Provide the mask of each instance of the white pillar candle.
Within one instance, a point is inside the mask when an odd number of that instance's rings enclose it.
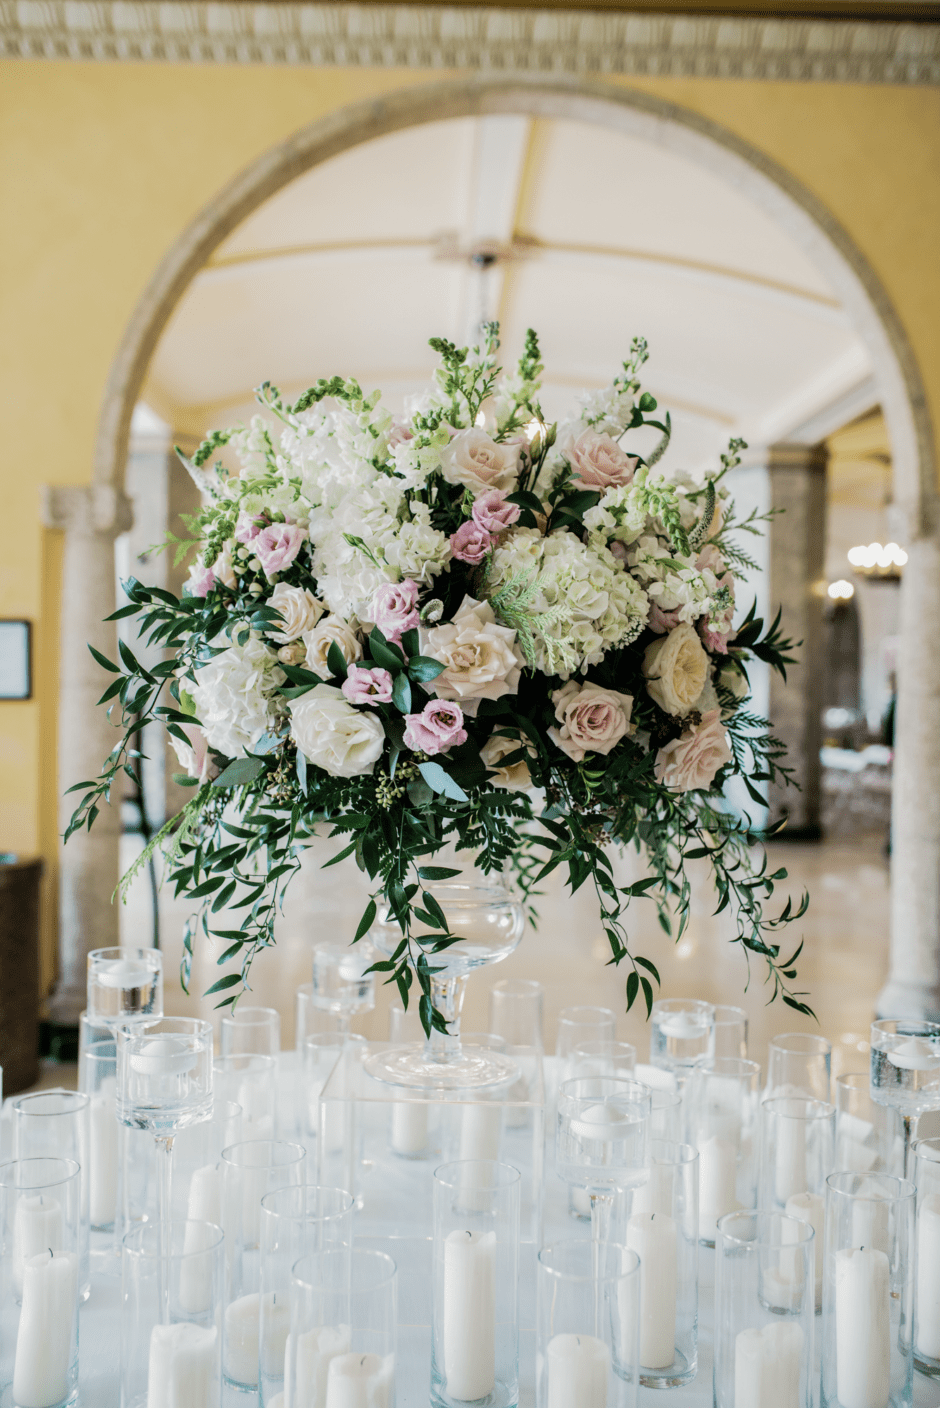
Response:
[[[26,1258],[23,1268],[22,1304],[16,1342],[13,1381],[13,1400],[18,1408],[53,1408],[67,1397],[70,1391],[69,1376],[75,1339],[78,1302],[78,1257],[71,1253],[47,1251]]]
[[[871,1122],[847,1112],[839,1112],[837,1118],[837,1127],[839,1136],[848,1138],[861,1144],[865,1144],[874,1131],[874,1126]]]
[[[89,1105],[89,1131],[88,1164],[89,1218],[91,1226],[100,1227],[113,1223],[116,1211],[118,1175],[118,1127],[113,1090],[92,1096]]]
[[[267,1080],[249,1075],[241,1081],[238,1089],[237,1102],[242,1108],[242,1138],[247,1139],[274,1138],[274,1112],[270,1106],[271,1086]]]
[[[280,1375],[284,1367],[286,1347],[290,1329],[290,1290],[265,1293],[263,1305],[263,1330],[260,1343],[260,1359],[261,1371],[265,1376],[272,1377]]]
[[[888,1258],[880,1249],[854,1249],[835,1252],[835,1303],[837,1396],[841,1408],[887,1408],[889,1399],[890,1346],[891,1342],[889,1272]]]
[[[548,1383],[547,1408],[607,1408],[608,1397],[607,1392],[610,1357],[608,1346],[600,1339],[588,1335],[558,1334],[548,1342],[546,1357],[546,1368]]]
[[[865,1173],[871,1171],[878,1158],[878,1151],[840,1132],[837,1145],[836,1167],[841,1170]]]
[[[393,1369],[393,1356],[382,1357],[373,1353],[351,1353],[334,1357],[330,1360],[327,1376],[325,1408],[388,1408],[391,1396]]]
[[[218,1166],[213,1163],[195,1168],[191,1178],[187,1204],[187,1217],[191,1220],[209,1222],[221,1226],[221,1179]]]
[[[822,1197],[811,1192],[792,1195],[787,1201],[785,1210],[788,1215],[812,1226],[814,1231],[815,1304],[818,1311],[821,1307],[824,1260],[825,1205]],[[784,1223],[784,1233],[788,1230]]]
[[[852,1245],[857,1248],[875,1248],[887,1254],[889,1243],[889,1203],[885,1200],[860,1198],[853,1201],[851,1213],[852,1233]]]
[[[800,1408],[800,1384],[802,1364],[803,1334],[801,1327],[791,1322],[767,1325],[761,1330],[750,1328],[738,1333],[735,1340],[735,1379],[734,1408]]]
[[[470,1401],[484,1397],[493,1391],[495,1383],[495,1341],[496,1335],[495,1268],[496,1236],[494,1232],[479,1232],[455,1230],[446,1237],[444,1246],[443,1307],[443,1356],[447,1395],[459,1401]]]
[[[672,1214],[674,1194],[674,1165],[654,1163],[651,1167],[647,1182],[633,1191],[631,1214],[660,1213],[668,1216]]]
[[[327,1377],[330,1364],[334,1358],[350,1353],[351,1335],[349,1326],[312,1328],[298,1335],[295,1354],[294,1390],[293,1397],[285,1388],[286,1408],[325,1408]],[[293,1337],[289,1336],[285,1348],[285,1381],[290,1385],[289,1359]]]
[[[736,1194],[737,1150],[735,1145],[727,1141],[714,1137],[703,1142],[699,1147],[700,1217],[700,1231],[702,1236],[712,1239],[716,1236],[716,1225],[719,1218],[739,1208]]]
[[[229,1304],[225,1311],[223,1355],[224,1376],[237,1383],[250,1386],[258,1385],[260,1318],[260,1293],[252,1293],[239,1298]]]
[[[738,1333],[735,1338],[734,1399],[734,1408],[763,1408],[763,1346],[760,1329],[748,1328]]]
[[[56,1252],[62,1249],[63,1235],[63,1217],[61,1205],[57,1199],[45,1194],[22,1194],[18,1200],[14,1217],[12,1244],[12,1268],[15,1291],[18,1298],[23,1294],[24,1268],[26,1261],[46,1251]]]
[[[498,1160],[500,1140],[502,1109],[500,1104],[493,1102],[465,1105],[462,1110],[459,1155],[459,1160]]]
[[[220,1387],[217,1358],[217,1331],[215,1327],[205,1328],[188,1322],[154,1326],[150,1339],[147,1408],[217,1408],[220,1401]]]
[[[640,1257],[640,1364],[646,1369],[666,1369],[673,1363],[675,1352],[677,1301],[677,1227],[673,1217],[659,1213],[639,1213],[630,1217],[627,1227],[627,1246]]]
[[[405,1155],[412,1155],[420,1153],[426,1148],[428,1137],[428,1105],[422,1102],[395,1102],[392,1106],[391,1147],[395,1152]]]
[[[775,1166],[775,1193],[777,1202],[784,1205],[790,1197],[806,1191],[807,1176],[806,1171],[806,1134],[805,1121],[799,1117],[788,1118],[778,1116],[775,1121],[776,1135]]]
[[[915,1303],[917,1323],[916,1347],[919,1354],[927,1359],[940,1360],[940,1194],[929,1194],[921,1200],[917,1218],[917,1267]]]
[[[180,1265],[179,1284],[179,1299],[182,1309],[191,1314],[200,1314],[209,1309],[212,1301],[213,1275],[213,1249],[218,1235],[207,1222],[188,1222],[184,1236],[184,1257]]]

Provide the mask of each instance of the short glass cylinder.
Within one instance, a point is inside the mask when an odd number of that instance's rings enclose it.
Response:
[[[629,1043],[606,1040],[578,1042],[567,1055],[562,1072],[562,1081],[584,1077],[600,1076],[633,1078],[636,1062],[636,1048]]]
[[[635,1187],[646,1180],[651,1099],[649,1087],[627,1079],[590,1078],[564,1082],[559,1093],[556,1121],[556,1165],[559,1176],[568,1182],[596,1193],[612,1194],[617,1189]]]
[[[352,946],[341,942],[318,943],[314,948],[313,955],[312,999],[314,1006],[346,1023],[354,1015],[373,1010],[375,1006],[375,973],[366,971],[382,956],[364,940]]]
[[[653,1003],[650,1021],[650,1061],[652,1065],[671,1072],[681,1085],[687,1080],[693,1067],[701,1060],[714,1058],[715,1022],[715,1007],[710,1003],[689,999],[663,999]]]
[[[95,950],[89,953],[87,963],[87,998],[86,1017],[91,1024],[114,1029],[129,1022],[163,1017],[163,955],[159,950],[151,948],[119,947]]]
[[[193,1018],[161,1018],[153,1021],[140,1022],[118,1030],[117,1093],[117,1117],[127,1125],[151,1130],[156,1136],[165,1138],[187,1125],[200,1122],[211,1114],[213,1087],[212,1052],[212,1028],[208,1022]]]
[[[726,1058],[748,1059],[748,1019],[744,1008],[730,1005],[715,1005],[715,1059]]]
[[[482,1399],[493,1408],[514,1408],[518,1401],[518,1290],[520,1194],[521,1176],[516,1168],[486,1159],[456,1161],[435,1170],[433,1194],[433,1312],[431,1378],[431,1405],[442,1408]]]
[[[280,1016],[276,1009],[258,1006],[239,1006],[221,1018],[220,1029],[220,1051],[223,1056],[238,1054],[254,1054],[276,1056],[281,1049],[280,1028]]]
[[[543,1248],[537,1257],[536,1408],[636,1408],[639,1372],[640,1261],[636,1253],[616,1242],[596,1246],[586,1239],[563,1241]]]
[[[125,1236],[122,1251],[121,1370],[121,1408],[172,1408],[187,1402],[217,1408],[221,1401],[221,1349],[219,1328],[222,1310],[224,1237],[221,1228],[205,1221],[171,1221],[168,1230],[168,1256],[160,1225],[139,1226]]]
[[[914,1348],[915,1367],[923,1373],[940,1379],[940,1137],[917,1140],[912,1146],[909,1160],[911,1177],[915,1185],[917,1202],[916,1243],[915,1325]]]
[[[802,1033],[785,1033],[772,1038],[768,1046],[767,1077],[764,1093],[764,1099],[790,1095],[816,1099],[825,1102],[830,1102],[831,1064],[831,1042],[822,1036]]]
[[[78,1402],[78,1314],[80,1283],[80,1172],[76,1161],[65,1158],[33,1158],[0,1164],[0,1401],[12,1408],[30,1408],[37,1403],[53,1408]]]
[[[826,1195],[826,1259],[823,1291],[822,1408],[911,1408],[913,1391],[913,1326],[915,1191],[913,1183],[889,1175],[837,1172],[828,1176]]]
[[[791,1408],[814,1408],[814,1378],[815,1277],[814,1230],[809,1224],[776,1212],[732,1212],[719,1220],[716,1247],[714,1330],[714,1408],[760,1408],[766,1404],[778,1404]]]
[[[714,1247],[718,1220],[727,1213],[756,1207],[758,1144],[758,1125],[760,1106],[760,1068],[758,1063],[738,1058],[716,1058],[697,1066],[691,1076],[688,1091],[688,1139],[698,1149],[700,1182],[699,1213],[700,1236],[704,1245]]]
[[[285,1361],[286,1385],[283,1403],[273,1399],[268,1408],[309,1404],[364,1405],[391,1408],[395,1401],[395,1366],[397,1346],[397,1267],[391,1257],[379,1251],[340,1248],[322,1251],[300,1259],[294,1267],[291,1286],[291,1334]]]
[[[62,1158],[73,1160],[80,1166],[80,1218],[78,1251],[80,1292],[83,1300],[90,1294],[89,1177],[89,1095],[59,1088],[16,1097],[11,1101],[13,1129],[12,1151],[15,1159]]]
[[[542,983],[527,979],[508,979],[492,984],[489,996],[489,1030],[504,1039],[509,1047],[526,1047],[542,1051],[544,1043],[543,1033],[544,991]]]
[[[640,1383],[651,1388],[670,1388],[692,1381],[697,1371],[698,1332],[699,1152],[688,1144],[653,1140],[650,1144],[650,1172],[648,1182],[632,1192],[630,1214],[621,1240],[641,1259],[641,1287],[639,1343]]]
[[[271,1139],[276,1135],[277,1065],[275,1058],[271,1054],[239,1053],[215,1058],[213,1065],[214,1096],[218,1099],[237,1104],[241,1109],[241,1139]]]

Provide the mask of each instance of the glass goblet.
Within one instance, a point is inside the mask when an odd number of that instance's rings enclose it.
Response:
[[[871,1099],[878,1104],[895,1108],[903,1118],[903,1160],[901,1174],[905,1176],[914,1121],[923,1112],[940,1108],[940,1024],[925,1021],[882,1019],[871,1025]]]

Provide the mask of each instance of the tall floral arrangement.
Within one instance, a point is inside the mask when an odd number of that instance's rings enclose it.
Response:
[[[92,653],[114,677],[101,699],[119,711],[125,732],[97,779],[86,783],[69,830],[91,824],[122,769],[134,773],[133,739],[150,724],[165,725],[194,795],[156,838],[176,888],[197,903],[185,938],[184,986],[198,929],[228,941],[219,963],[236,965],[211,987],[233,1003],[257,952],[271,944],[282,895],[317,827],[340,839],[333,862],[352,855],[374,888],[354,939],[365,935],[384,905],[403,929],[397,953],[378,965],[407,997],[416,980],[425,1029],[442,1024],[429,999],[433,956],[457,941],[428,884],[454,873],[433,861],[456,838],[485,872],[512,863],[527,895],[557,866],[565,866],[572,891],[591,880],[614,964],[626,965],[626,1002],[653,1001],[654,963],[631,948],[625,914],[631,899],[652,897],[666,932],[682,933],[692,901],[687,861],[710,860],[719,910],[734,914],[734,941],[764,961],[772,996],[808,1012],[791,988],[796,954],[783,958],[778,933],[807,903],[766,911],[783,869],[771,874],[748,817],[727,804],[726,787],[737,776],[757,805],[765,782],[788,775],[781,745],[749,707],[748,663],[756,657],[784,672],[792,644],[749,612],[735,629],[736,582],[753,563],[736,539],[761,529],[754,517],[737,522],[724,479],[743,444],[734,440],[714,471],[695,474],[660,467],[671,429],[638,379],[648,351],[640,339],[608,388],[584,396],[568,420],[546,425],[538,400],[542,363],[532,331],[515,372],[500,373],[497,325],[486,325],[480,347],[465,349],[435,338],[440,366],[426,395],[401,420],[352,380],[322,380],[290,405],[269,382],[257,394],[267,415],[209,437],[186,465],[204,493],[204,507],[174,544],[177,554],[196,554],[182,598],[131,579],[118,617],[135,617],[139,635],[165,654],[162,663],[145,666],[122,640],[119,663]],[[646,879],[618,886],[609,856],[610,844],[635,845],[647,861]],[[651,426],[657,445],[644,459],[635,433]],[[231,473],[216,455],[226,444],[241,464]]]

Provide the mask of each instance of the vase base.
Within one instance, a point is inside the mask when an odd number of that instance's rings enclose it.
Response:
[[[477,1089],[514,1082],[519,1076],[519,1064],[511,1058],[485,1047],[464,1044],[455,1059],[444,1061],[432,1061],[427,1058],[427,1048],[418,1042],[377,1052],[365,1060],[362,1065],[368,1075],[384,1083],[419,1090],[440,1090]]]

